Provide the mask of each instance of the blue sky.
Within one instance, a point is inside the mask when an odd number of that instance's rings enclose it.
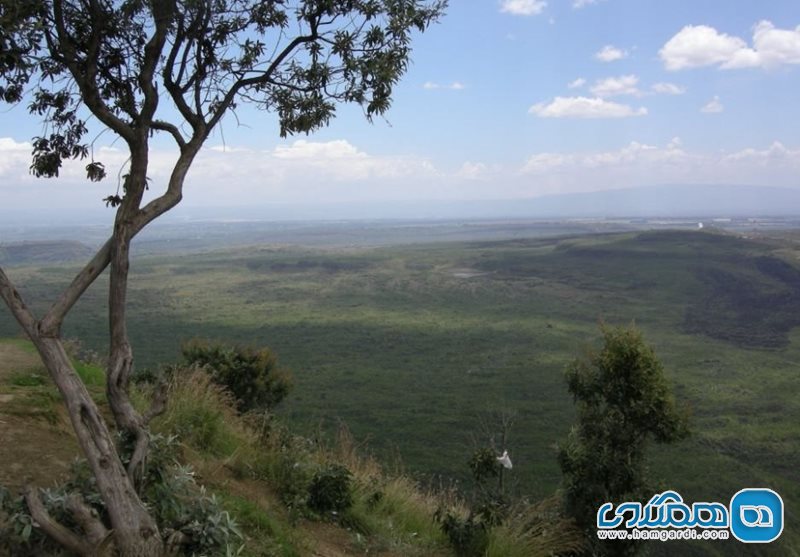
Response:
[[[384,119],[368,125],[357,108],[343,107],[331,126],[311,136],[279,140],[276,122],[268,114],[241,110],[242,128],[228,118],[221,133],[215,134],[188,179],[185,202],[190,205],[286,202],[388,201],[402,199],[497,199],[654,185],[735,183],[800,187],[800,3],[795,0],[748,1],[738,0],[452,0],[446,18],[416,40],[412,66],[396,91],[393,108]],[[79,181],[80,167],[66,168],[60,185],[35,181],[27,175],[26,143],[39,129],[20,108],[5,112],[0,133],[0,193],[24,205],[41,199],[42,193],[59,203],[96,203],[114,184],[92,185]],[[153,159],[153,180],[165,177],[174,153],[157,144]],[[124,162],[125,155],[112,146],[102,152],[111,168]],[[65,194],[63,182],[74,182],[81,195]]]

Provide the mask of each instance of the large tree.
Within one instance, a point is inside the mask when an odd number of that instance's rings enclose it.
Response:
[[[139,413],[129,398],[129,384],[134,360],[127,329],[126,304],[131,241],[145,226],[180,203],[186,175],[207,137],[239,104],[248,103],[277,115],[281,136],[312,131],[329,123],[339,102],[361,104],[367,118],[384,113],[390,105],[393,87],[408,67],[412,32],[423,31],[441,16],[447,0],[0,0],[0,98],[7,103],[27,102],[31,114],[43,121],[45,132],[33,140],[31,172],[40,177],[57,177],[63,161],[88,157],[89,143],[97,132],[88,121],[120,137],[130,154],[121,190],[103,200],[116,210],[112,235],[44,314],[36,317],[5,273],[0,269],[0,294],[28,337],[32,340],[63,398],[81,448],[96,479],[109,518],[106,524],[91,514],[82,501],[74,499],[71,506],[80,535],[49,518],[34,489],[27,490],[28,508],[47,534],[78,555],[91,555],[110,534],[115,550],[122,556],[162,555],[166,542],[136,490],[149,449],[147,425],[163,406],[165,397],[156,395],[151,411]],[[62,321],[82,294],[108,267],[110,276],[108,299],[110,342],[107,375],[107,397],[117,429],[135,440],[135,449],[127,466],[122,462],[110,430],[74,369],[61,341]],[[177,146],[176,160],[167,183],[151,183],[147,173],[150,142],[154,134],[166,134]],[[101,181],[107,174],[102,162],[90,158],[86,167],[87,179]],[[148,187],[159,192],[151,201],[144,201]]]
[[[617,541],[600,542],[595,536],[597,510],[603,503],[648,500],[654,489],[647,476],[646,451],[649,442],[673,443],[689,435],[687,411],[676,403],[664,373],[663,367],[651,347],[646,344],[641,333],[633,327],[614,328],[601,326],[604,344],[601,350],[569,365],[566,373],[569,392],[573,395],[577,408],[577,422],[559,449],[559,462],[564,478],[564,489],[567,509],[579,526],[587,532],[592,555],[619,555],[634,554],[639,546],[633,543]]]

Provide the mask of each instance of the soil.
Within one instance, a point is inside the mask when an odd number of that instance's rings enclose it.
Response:
[[[46,375],[36,354],[28,352],[17,344],[0,341],[0,484],[16,492],[26,485],[49,487],[65,476],[71,464],[80,453],[62,407],[56,402],[49,403],[56,408],[49,413],[40,411],[37,407],[43,402],[31,399],[25,387],[10,386],[9,379],[11,373],[39,368],[41,375]]]

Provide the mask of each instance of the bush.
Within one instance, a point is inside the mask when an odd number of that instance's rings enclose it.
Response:
[[[332,513],[339,513],[350,508],[353,504],[352,487],[352,475],[348,469],[338,464],[329,464],[314,475],[308,490],[309,494],[308,505],[310,509],[321,514]]]
[[[480,557],[484,555],[488,546],[489,538],[489,526],[471,512],[466,518],[452,509],[439,508],[434,516],[435,521],[440,524],[441,529],[447,536],[458,557]]]
[[[214,381],[228,389],[236,397],[238,410],[242,413],[253,410],[271,410],[286,397],[292,386],[291,375],[288,371],[278,368],[276,356],[267,348],[256,348],[248,346],[234,346],[195,339],[182,344],[182,354],[187,364],[202,366],[209,372]]]

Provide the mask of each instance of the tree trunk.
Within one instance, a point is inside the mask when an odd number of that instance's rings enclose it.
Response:
[[[45,365],[62,396],[79,443],[96,479],[98,488],[103,499],[110,519],[116,548],[121,557],[156,556],[164,555],[164,547],[156,524],[141,501],[118,455],[112,434],[108,429],[94,402],[73,367],[59,338],[45,338],[35,335],[32,339]]]

